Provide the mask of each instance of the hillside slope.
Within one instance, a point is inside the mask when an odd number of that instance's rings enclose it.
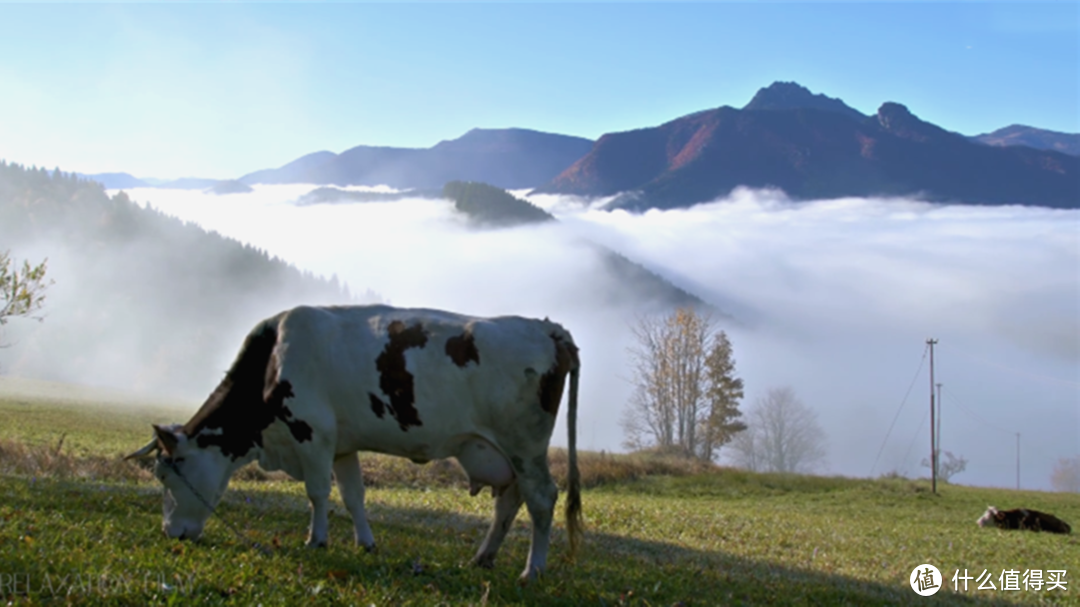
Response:
[[[0,368],[7,373],[143,390],[160,389],[185,394],[200,393],[221,375],[223,355],[231,358],[246,331],[260,318],[297,303],[346,303],[352,298],[342,286],[301,271],[258,250],[132,203],[124,193],[109,197],[100,184],[67,174],[0,163],[0,245],[18,259],[49,259],[48,276],[56,282],[47,292],[43,324],[14,320],[5,327],[4,340],[13,342],[13,347],[0,350]]]
[[[686,475],[680,468],[635,455],[580,452],[587,528],[583,557],[569,562],[562,516],[554,522],[550,564],[542,582],[521,586],[516,578],[529,546],[529,520],[523,513],[512,526],[494,570],[465,566],[491,524],[491,502],[470,496],[453,462],[414,464],[403,458],[366,453],[361,456],[366,478],[373,480],[367,509],[380,550],[366,555],[352,543],[352,523],[336,498],[326,550],[304,550],[309,508],[302,483],[276,479],[251,468],[236,475],[200,542],[177,542],[161,536],[161,484],[143,469],[116,456],[145,444],[149,420],[176,421],[159,412],[119,412],[103,406],[74,409],[49,403],[8,403],[0,396],[0,413],[18,415],[22,427],[0,426],[1,543],[17,548],[0,551],[0,569],[24,572],[35,581],[89,570],[100,576],[64,597],[70,602],[125,605],[161,602],[161,584],[119,584],[126,571],[157,571],[163,562],[179,571],[169,591],[181,604],[296,604],[310,602],[315,586],[322,602],[409,605],[484,603],[542,605],[803,605],[919,605],[908,582],[914,568],[929,562],[945,577],[934,605],[1075,604],[1071,573],[1080,567],[1074,536],[980,528],[973,521],[991,504],[1049,511],[1076,526],[1080,511],[1075,495],[941,484],[934,496],[926,480],[838,478],[755,473],[709,466],[706,472]],[[1023,586],[1026,570],[1038,570],[1048,582],[1051,570],[1065,571],[1063,588]],[[994,588],[974,582],[954,593],[953,573],[978,577],[985,569]],[[553,478],[565,487],[564,451],[552,449]],[[48,603],[53,596],[35,582],[26,600]],[[999,577],[1016,570],[1018,589],[1003,590]],[[104,588],[108,595],[85,594]]]

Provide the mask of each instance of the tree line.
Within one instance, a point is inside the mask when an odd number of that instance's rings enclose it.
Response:
[[[0,350],[4,371],[50,379],[123,381],[126,387],[185,393],[206,387],[192,380],[220,375],[220,362],[207,353],[232,352],[253,320],[299,303],[340,304],[357,300],[335,277],[328,280],[274,258],[266,252],[136,204],[123,192],[110,196],[100,184],[61,171],[27,167],[0,161],[0,252],[6,252],[0,278],[0,304],[6,312],[2,319],[15,318],[23,310],[48,317],[45,323],[32,329],[34,340],[21,339],[17,347]],[[49,278],[57,282],[48,288],[49,305],[45,311],[31,295],[35,281],[44,280],[46,256]],[[5,324],[4,342],[31,331],[25,325]]]

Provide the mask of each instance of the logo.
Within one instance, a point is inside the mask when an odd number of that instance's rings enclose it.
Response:
[[[931,564],[924,564],[915,568],[910,575],[910,584],[915,593],[921,596],[930,596],[938,592],[942,585],[943,578],[939,570]]]

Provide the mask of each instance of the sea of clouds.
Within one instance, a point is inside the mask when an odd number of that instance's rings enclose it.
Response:
[[[303,269],[345,280],[354,292],[398,306],[441,308],[477,315],[548,316],[570,328],[582,350],[583,366],[579,443],[585,449],[621,450],[623,436],[618,422],[630,394],[626,348],[631,345],[629,326],[642,309],[604,294],[614,288],[595,252],[580,242],[584,238],[612,248],[731,315],[719,323],[732,339],[738,372],[746,384],[745,409],[770,388],[787,385],[816,412],[829,440],[829,473],[862,476],[898,471],[915,477],[928,472],[918,464],[929,454],[927,338],[939,339],[935,352],[936,379],[943,387],[943,448],[970,461],[954,482],[1008,487],[1016,484],[1015,433],[1021,434],[1021,485],[1047,489],[1054,461],[1080,452],[1080,212],[1023,207],[944,206],[903,199],[852,198],[794,203],[775,190],[737,190],[727,198],[685,209],[634,214],[575,198],[543,195],[529,198],[561,219],[558,224],[480,231],[471,228],[447,200],[410,199],[392,202],[296,206],[292,203],[315,185],[256,186],[253,193],[217,196],[194,191],[155,189],[128,190],[133,200],[263,249]],[[553,442],[565,445],[565,427],[561,421]],[[215,354],[227,362],[234,353]]]

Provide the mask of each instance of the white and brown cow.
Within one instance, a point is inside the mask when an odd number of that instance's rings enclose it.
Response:
[[[999,510],[993,506],[988,506],[987,511],[975,522],[982,527],[992,526],[1004,529],[1039,531],[1064,534],[1071,534],[1071,528],[1069,524],[1051,514],[1034,510],[1019,508],[1008,510]]]
[[[197,539],[236,469],[255,459],[264,470],[282,470],[304,482],[312,510],[308,546],[324,546],[327,541],[329,496],[333,476],[354,522],[356,542],[370,550],[376,544],[365,515],[363,480],[356,452],[371,451],[406,457],[418,463],[454,456],[468,474],[471,494],[488,485],[496,497],[494,521],[472,563],[489,568],[523,501],[532,519],[532,543],[523,577],[534,577],[544,569],[558,490],[549,472],[547,453],[566,378],[570,376],[568,407],[569,485],[565,511],[571,554],[576,550],[581,534],[580,480],[576,462],[576,417],[579,359],[571,335],[557,323],[518,317],[476,318],[435,310],[363,306],[359,307],[296,307],[263,321],[250,332],[228,374],[195,415],[185,425],[154,426],[154,440],[128,457],[147,457],[157,452],[155,473],[165,486],[163,531],[170,537]]]

